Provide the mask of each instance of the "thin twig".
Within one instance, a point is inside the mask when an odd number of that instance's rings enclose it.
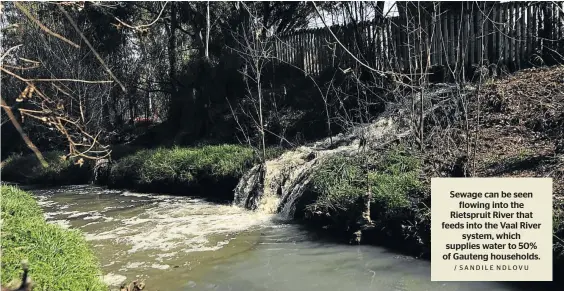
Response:
[[[28,19],[29,19],[39,26],[42,30],[51,35],[62,40],[63,41],[75,47],[75,48],[79,48],[81,47],[77,44],[54,32],[52,31],[44,25],[34,17],[31,14],[26,8],[17,2],[14,2],[14,5],[26,15]]]
[[[106,83],[110,83],[114,82],[110,80],[92,81],[90,80],[70,79],[27,79],[27,81],[34,82],[56,82],[54,81],[61,82],[74,82],[85,83],[94,84]]]
[[[155,24],[160,18],[165,8],[168,3],[168,0],[163,6],[161,10],[155,20],[148,24],[139,25],[135,26],[130,25],[120,20],[119,18],[115,17],[116,20],[122,25],[129,28],[134,29],[138,29],[146,27],[149,27]]]
[[[9,75],[10,75],[26,83],[29,87],[33,88],[34,92],[45,100],[45,101],[52,102],[52,101],[47,98],[41,91],[36,88],[34,84],[28,81],[22,77],[12,72],[7,70],[4,68],[0,66],[0,71],[2,71]]]
[[[67,19],[71,24],[76,31],[81,37],[82,39],[87,45],[108,73],[120,86],[123,92],[127,92],[125,87],[117,78],[111,71],[102,58],[96,51],[89,41],[88,40],[80,30],[73,19],[72,19],[68,13],[62,6],[58,6],[59,10],[64,14]]]
[[[0,63],[3,62],[4,59],[11,51],[16,49],[20,47],[21,46],[23,45],[21,44],[14,46],[8,49],[0,58]]]

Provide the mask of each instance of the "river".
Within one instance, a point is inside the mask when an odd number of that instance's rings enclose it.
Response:
[[[262,290],[363,290],[396,291],[451,290],[464,291],[484,289],[492,290],[521,290],[504,283],[490,282],[430,282],[430,263],[390,252],[382,248],[371,246],[352,246],[327,241],[295,225],[278,220],[276,216],[251,212],[234,206],[214,204],[201,199],[186,197],[132,193],[127,191],[115,191],[88,185],[80,185],[45,189],[33,189],[48,221],[66,227],[80,229],[85,233],[102,265],[105,282],[116,287],[122,282],[140,278],[145,279],[147,291],[158,290],[178,291],[183,290],[239,290],[243,291]]]

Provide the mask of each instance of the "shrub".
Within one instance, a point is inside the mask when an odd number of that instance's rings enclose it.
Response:
[[[305,207],[306,212],[312,213],[317,212],[326,213],[326,217],[331,217],[331,223],[338,227],[343,227],[347,228],[357,220],[362,211],[362,198],[369,188],[372,194],[371,213],[371,218],[377,222],[384,224],[404,217],[405,211],[409,212],[414,205],[413,196],[421,191],[422,185],[419,179],[419,160],[407,154],[402,149],[398,148],[378,157],[374,157],[371,161],[366,161],[367,157],[356,157],[334,156],[327,159],[313,175],[308,192],[313,192],[315,197],[314,202]]]
[[[30,275],[34,283],[36,290],[59,290],[63,291],[88,290],[108,290],[100,278],[101,273],[97,259],[91,251],[86,241],[78,230],[66,230],[59,226],[46,223],[43,217],[43,213],[33,197],[29,194],[14,187],[3,185],[0,189],[2,197],[1,202],[2,221],[1,232],[1,243],[2,249],[1,264],[2,272],[1,276],[2,282],[8,282],[12,280],[21,278],[21,268],[20,264],[23,259],[28,260]]]

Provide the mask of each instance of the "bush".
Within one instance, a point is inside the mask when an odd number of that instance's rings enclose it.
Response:
[[[340,228],[345,228],[355,219],[359,216],[361,211],[358,207],[358,201],[366,191],[366,180],[362,168],[362,159],[355,157],[351,157],[333,156],[327,160],[314,172],[309,189],[316,197],[313,203],[306,206],[306,211],[313,213],[319,211],[329,214],[335,227]]]
[[[40,208],[31,195],[15,187],[7,186],[0,187],[2,197],[1,202],[2,221],[1,232],[1,243],[2,249],[1,264],[2,272],[1,276],[2,282],[8,282],[14,279],[21,279],[21,260],[26,259],[29,263],[29,272],[35,286],[36,290],[59,290],[63,291],[88,290],[108,290],[100,278],[101,273],[97,259],[90,250],[86,241],[78,230],[66,230],[59,226],[46,223]]]
[[[64,160],[60,157],[64,156],[64,152],[54,151],[42,153],[49,167],[44,168],[35,155],[32,154],[23,156],[13,156],[7,159],[1,169],[2,179],[8,181],[26,184],[59,185],[67,185],[88,183],[92,175],[92,164],[88,159],[81,165],[77,165],[75,160],[68,159]]]
[[[371,219],[377,222],[385,224],[397,219],[412,208],[416,194],[421,192],[423,186],[419,178],[419,160],[407,154],[401,149],[394,149],[383,156],[377,157],[370,161],[366,161],[367,157],[355,157],[333,156],[326,160],[313,175],[308,191],[308,196],[315,196],[312,203],[305,207],[306,212],[312,213],[325,213],[327,217],[331,217],[331,223],[340,228],[347,228],[358,219],[362,211],[362,198],[369,188],[372,194],[371,213]]]
[[[142,150],[123,158],[112,166],[109,182],[111,187],[128,188],[140,191],[182,193],[206,186],[212,187],[204,190],[211,193],[215,190],[228,191],[232,197],[232,191],[239,179],[257,160],[252,148],[234,145],[218,145],[216,146],[205,146],[198,148],[161,148],[150,150]],[[217,188],[213,186],[226,186]]]

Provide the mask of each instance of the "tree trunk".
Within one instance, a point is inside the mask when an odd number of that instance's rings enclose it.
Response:
[[[169,76],[171,87],[171,99],[169,105],[168,120],[171,125],[175,128],[179,125],[183,107],[178,93],[177,86],[177,80],[176,71],[177,67],[176,48],[176,39],[177,17],[177,8],[175,2],[171,2],[170,7],[170,25],[167,30],[169,34],[168,45],[169,71]]]
[[[262,154],[262,163],[266,162],[265,138],[265,134],[263,116],[263,110],[262,108],[263,98],[261,82],[261,75],[260,60],[255,61],[255,69],[257,73],[256,77],[257,83],[258,98],[259,106],[259,117],[260,127]]]
[[[210,36],[209,38],[210,32],[210,3],[208,0],[206,8],[206,30],[205,49],[205,56],[206,60],[209,60],[209,42]]]

